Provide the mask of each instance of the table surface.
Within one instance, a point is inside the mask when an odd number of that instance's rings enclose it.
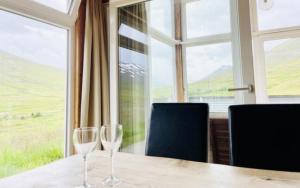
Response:
[[[121,153],[117,153],[116,158],[116,175],[124,181],[118,187],[127,188],[131,187],[148,188],[224,188],[293,188],[300,188],[300,173],[285,172],[262,170],[241,168],[222,165],[194,162],[174,159],[153,157],[149,157],[137,155]],[[63,188],[70,188],[80,184],[82,180],[83,165],[81,156],[74,156],[60,160],[50,164],[21,174],[6,178],[0,180],[0,188],[50,188],[54,187]],[[97,151],[89,155],[88,172],[89,182],[100,188],[102,179],[108,175],[110,166],[109,158],[107,153],[102,151]]]

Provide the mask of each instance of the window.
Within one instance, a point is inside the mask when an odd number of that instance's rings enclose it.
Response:
[[[65,13],[67,13],[69,10],[72,0],[32,0],[36,2],[44,5],[55,9]]]
[[[234,65],[232,54],[231,30],[230,1],[228,0],[195,0],[191,1],[182,2],[184,7],[183,16],[183,22],[184,40],[185,58],[186,87],[187,101],[192,102],[205,102],[210,104],[210,112],[226,112],[228,106],[235,103],[234,94],[227,91],[228,89],[234,87],[233,74],[233,63]]]
[[[248,90],[248,86],[254,86],[254,73],[253,69],[250,18],[250,14],[243,9],[250,9],[249,1],[225,0],[154,0],[127,5],[127,1],[121,1],[111,4],[110,15],[119,19],[111,19],[110,31],[118,33],[118,42],[115,46],[115,36],[109,35],[113,44],[110,48],[111,52],[112,66],[111,75],[120,79],[111,83],[114,89],[117,85],[119,89],[118,97],[111,95],[112,101],[118,103],[112,113],[116,120],[123,124],[125,133],[122,151],[137,153],[144,153],[145,138],[150,112],[151,102],[204,102],[209,103],[210,111],[216,115],[227,113],[229,105],[241,103],[255,103],[256,97],[252,91]],[[237,92],[229,92],[230,88],[237,90]],[[118,56],[117,62],[113,59]],[[115,66],[119,68],[116,71]]]
[[[150,4],[150,22],[151,28],[156,30],[165,35],[170,36],[168,37],[173,37],[173,17],[173,0],[152,0]]]
[[[145,137],[150,108],[152,102],[175,102],[175,89],[175,44],[172,43],[174,32],[171,14],[172,10],[171,6],[173,1],[168,1],[154,0],[149,2],[142,2],[118,8],[118,39],[119,43],[118,48],[118,54],[119,80],[118,84],[119,92],[118,102],[119,106],[119,114],[120,122],[123,126],[124,130],[124,134],[122,147],[122,151],[127,152],[144,153],[145,141]],[[158,15],[162,19],[157,19]]]
[[[191,102],[201,102],[210,103],[210,110],[213,112],[221,112],[226,110],[226,107],[234,103],[234,97],[232,92],[228,92],[228,88],[233,86],[232,54],[231,43],[221,43],[219,44],[214,44],[198,46],[190,47],[186,48],[186,66],[188,89],[188,100]]]
[[[174,102],[175,100],[175,78],[174,55],[174,47],[168,45],[158,41],[158,40],[152,38],[150,46],[151,50],[151,74],[152,92],[151,90],[152,96],[152,102]]]
[[[66,87],[68,40],[68,31],[64,29],[8,12],[0,10],[0,108],[0,177],[9,176],[50,162],[64,156],[65,137],[66,91]]]
[[[185,12],[186,20],[186,34],[188,39],[193,38],[219,34],[229,33],[231,31],[230,20],[230,0],[194,0],[185,4],[186,8]]]
[[[266,69],[267,91],[269,98],[270,102],[275,103],[289,102],[290,103],[300,102],[300,38],[288,38],[290,39],[285,39],[269,41],[264,42],[265,63]]]
[[[263,1],[257,0],[253,6],[253,12],[257,12],[257,20],[254,20],[253,29],[253,36],[256,60],[255,64],[259,79],[256,79],[256,85],[260,86],[257,92],[261,97],[258,101],[265,103],[265,102],[276,103],[300,103],[300,89],[299,91],[300,82],[299,78],[300,74],[300,22],[297,18],[297,15],[300,10],[300,1],[296,0],[285,0],[267,1],[265,5]],[[255,23],[259,23],[256,26]]]
[[[256,0],[257,5],[257,9],[258,25],[259,30],[266,30],[282,28],[289,27],[299,26],[300,25],[300,21],[298,18],[300,10],[300,1],[298,0],[270,0],[266,1],[267,5],[263,6],[265,4],[263,0]],[[266,8],[264,7],[267,6]]]

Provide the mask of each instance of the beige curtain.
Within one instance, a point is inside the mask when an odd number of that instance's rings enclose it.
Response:
[[[100,127],[101,125],[109,123],[109,82],[107,50],[106,26],[104,6],[100,0],[89,0],[83,1],[79,11],[79,16],[76,23],[76,65],[75,102],[75,127],[84,127],[93,126]]]

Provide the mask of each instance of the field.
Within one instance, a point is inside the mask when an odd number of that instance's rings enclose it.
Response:
[[[63,157],[64,126],[65,106],[64,108],[65,94],[65,71],[57,69],[51,67],[30,62],[0,51],[0,178],[21,172],[50,162]]]

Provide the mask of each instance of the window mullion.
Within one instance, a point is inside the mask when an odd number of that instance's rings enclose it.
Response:
[[[209,36],[196,38],[189,39],[180,43],[188,47],[203,45],[212,44],[227,42],[231,40],[231,34],[229,33],[227,34],[221,34]]]
[[[176,70],[176,83],[177,101],[180,102],[184,102],[185,97],[184,94],[184,76],[183,65],[182,50],[183,52],[182,44],[176,44],[175,48]],[[175,40],[182,41],[182,29],[181,4],[181,0],[174,0],[174,14],[175,20],[174,18],[175,24]]]
[[[235,65],[236,67],[234,73],[238,74],[235,78],[236,83],[238,87],[242,87],[250,85],[254,85],[254,67],[253,63],[252,40],[251,19],[250,6],[250,2],[248,2],[252,0],[242,1],[236,0],[232,0],[232,8],[237,16],[232,15],[233,29],[233,33],[234,37],[233,38],[234,52],[234,57],[236,62]],[[239,103],[256,103],[255,93],[244,92],[241,97]]]

